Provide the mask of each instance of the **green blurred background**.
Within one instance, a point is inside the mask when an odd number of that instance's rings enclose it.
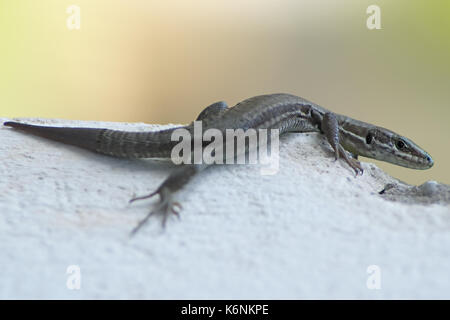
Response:
[[[389,128],[412,139],[429,152],[435,160],[435,167],[426,171],[417,171],[377,162],[385,170],[404,181],[416,184],[432,179],[450,184],[449,158],[450,76],[450,1],[388,0],[383,1],[345,0],[307,0],[190,1],[86,0],[67,1],[61,0],[0,0],[0,117],[36,117],[158,123],[185,123],[191,121],[206,105],[222,99],[232,105],[248,97],[264,93],[287,92],[302,96],[336,112]],[[366,26],[366,8],[374,3],[381,8],[381,30],[368,30]],[[81,30],[69,30],[65,24],[69,14],[65,11],[72,3],[81,7]]]

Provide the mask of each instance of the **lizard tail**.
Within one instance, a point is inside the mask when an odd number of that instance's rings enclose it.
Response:
[[[99,138],[106,129],[86,128],[53,127],[33,125],[15,122],[5,122],[4,125],[11,127],[51,140],[80,147],[86,149],[98,152]]]
[[[60,142],[107,155],[126,158],[166,158],[170,157],[172,148],[177,142],[171,141],[171,134],[174,128],[153,132],[133,132],[96,128],[64,127],[52,127],[26,124],[15,122],[5,122],[4,125],[38,136],[51,140]]]

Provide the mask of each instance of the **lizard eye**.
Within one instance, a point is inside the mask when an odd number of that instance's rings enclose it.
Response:
[[[405,142],[402,140],[398,140],[396,143],[396,145],[397,149],[402,150],[404,147],[405,149]]]
[[[368,133],[366,137],[366,143],[369,144],[372,142],[373,137],[371,133]]]

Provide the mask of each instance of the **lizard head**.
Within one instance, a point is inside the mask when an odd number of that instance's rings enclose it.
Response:
[[[381,127],[367,126],[358,126],[357,132],[353,132],[351,127],[345,128],[341,131],[342,143],[345,149],[356,154],[367,157],[395,164],[401,166],[414,169],[427,169],[432,167],[434,162],[431,156],[419,146],[409,139],[387,129]]]

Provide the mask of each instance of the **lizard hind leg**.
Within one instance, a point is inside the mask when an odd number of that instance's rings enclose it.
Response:
[[[174,201],[174,194],[186,184],[200,171],[206,168],[206,165],[183,165],[171,173],[155,191],[147,195],[133,198],[129,202],[133,202],[137,200],[147,199],[159,194],[160,200],[156,207],[141,220],[131,232],[133,236],[148,220],[152,216],[156,214],[162,216],[162,226],[165,227],[168,218],[172,213],[179,217],[179,211],[182,207],[178,202]]]
[[[363,173],[363,169],[359,161],[354,158],[350,158],[345,150],[340,143],[339,138],[339,125],[335,113],[328,112],[324,114],[321,125],[321,128],[327,139],[329,143],[333,149],[335,154],[335,160],[338,160],[340,156],[345,160],[348,165],[354,170],[356,175]]]
[[[134,201],[149,198],[156,194],[160,194],[160,201],[157,206],[144,217],[144,219],[140,220],[136,226],[131,232],[131,236],[132,235],[136,234],[139,229],[149,220],[149,218],[155,214],[161,214],[162,218],[162,223],[163,229],[166,225],[167,219],[170,214],[175,214],[179,219],[179,210],[182,208],[180,203],[173,201],[173,194],[169,189],[165,188],[158,188],[158,190],[154,192],[147,196],[130,199]]]

